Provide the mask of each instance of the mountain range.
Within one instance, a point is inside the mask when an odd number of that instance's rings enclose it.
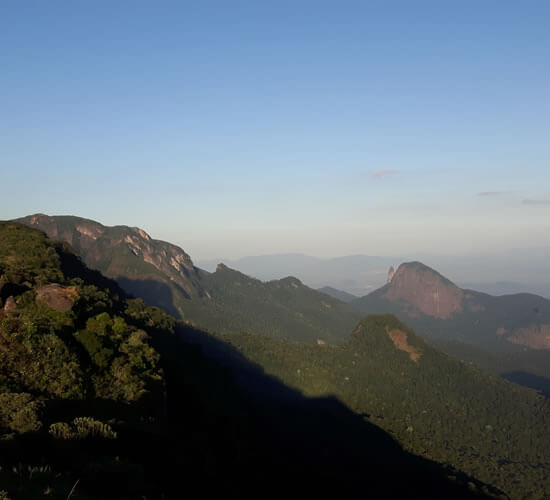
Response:
[[[401,262],[412,261],[420,261],[439,271],[463,288],[472,289],[494,295],[521,293],[533,293],[550,299],[550,262],[547,257],[550,253],[550,248],[520,249],[484,255],[463,255],[449,256],[408,252],[401,255],[384,256],[355,255],[327,258],[322,258],[299,254],[271,254],[245,257],[237,259],[198,260],[197,265],[208,271],[213,271],[219,261],[246,274],[262,280],[270,280],[289,275],[297,276],[307,285],[317,289],[327,286],[358,296],[363,296],[385,284],[387,269]]]
[[[43,233],[12,222],[0,222],[0,494],[3,499],[68,498],[78,499],[176,498],[199,489],[208,495],[238,495],[248,499],[265,493],[282,495],[290,491],[302,494],[348,494],[366,490],[369,495],[426,498],[479,498],[499,491],[462,471],[406,451],[392,436],[350,409],[333,396],[308,397],[267,374],[228,343],[173,319],[158,308],[146,306],[142,300],[128,298],[117,284],[85,266],[67,243],[48,239]],[[519,403],[524,411],[537,400]],[[401,481],[391,481],[397,471]],[[311,481],[318,474],[323,480]]]
[[[353,307],[304,285],[297,278],[291,277],[265,282],[251,278],[222,264],[212,273],[197,268],[184,250],[172,244],[153,239],[141,229],[124,226],[106,227],[94,221],[72,216],[50,216],[39,214],[19,219],[18,222],[43,231],[51,238],[63,240],[73,246],[87,265],[116,280],[122,288],[132,295],[142,298],[151,305],[160,307],[175,317],[210,330],[220,332],[252,331],[295,341],[322,342],[342,342],[361,316],[361,312]]]
[[[321,340],[304,343],[252,332],[218,331],[206,332],[187,322],[177,322],[160,309],[146,306],[141,300],[128,299],[117,284],[85,267],[66,242],[51,241],[42,232],[14,223],[0,223],[0,274],[2,305],[0,316],[0,463],[0,483],[14,498],[33,498],[47,490],[53,498],[141,498],[176,498],[200,486],[207,492],[256,496],[268,490],[283,495],[289,488],[302,494],[359,494],[405,498],[542,497],[550,491],[550,441],[547,400],[536,393],[455,360],[437,351],[393,315],[374,315],[355,323],[343,341],[335,345]],[[293,277],[278,289],[287,302],[312,292],[326,301],[328,296],[305,288]],[[235,282],[235,271],[221,268],[221,288],[242,288],[244,281]],[[216,289],[202,284],[201,272],[187,269],[193,280],[198,275],[196,296]],[[126,227],[110,241],[125,246]],[[263,322],[277,321],[265,312]],[[117,253],[104,242],[110,256]],[[129,254],[139,258],[138,246]]]
[[[517,351],[526,348],[550,348],[550,300],[531,294],[495,296],[461,288],[434,270],[418,262],[402,264],[384,286],[356,300],[342,294],[336,300],[334,289],[312,290],[294,276],[265,282],[250,277],[219,263],[214,272],[207,272],[195,266],[190,256],[182,249],[169,243],[153,239],[141,229],[124,226],[107,227],[90,220],[69,216],[49,216],[38,214],[22,218],[19,222],[45,231],[49,237],[60,239],[72,245],[89,266],[116,280],[126,291],[190,323],[219,333],[249,331],[294,341],[323,342],[343,342],[356,322],[365,314],[393,313],[428,338],[460,341],[491,351]]]

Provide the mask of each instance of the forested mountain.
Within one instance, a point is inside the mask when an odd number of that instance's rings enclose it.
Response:
[[[317,289],[324,286],[329,286],[355,295],[360,296],[383,285],[385,278],[385,271],[390,265],[405,259],[401,257],[355,255],[330,258],[322,258],[299,254],[277,254],[269,255],[250,256],[232,260],[221,259],[226,265],[258,279],[263,280],[272,280],[289,275],[296,276],[308,286]],[[199,266],[208,271],[213,271],[221,260],[206,260],[198,262]]]
[[[305,286],[297,279],[293,277],[267,282],[256,280],[220,264],[215,272],[204,276],[201,283],[210,296],[205,299],[180,302],[184,320],[191,320],[194,325],[218,332],[258,332],[274,337],[292,341],[337,343],[343,341],[360,318],[362,314],[354,308],[322,293]]]
[[[356,413],[387,431],[409,450],[440,462],[449,464],[501,489],[513,498],[542,498],[550,492],[550,408],[548,400],[528,389],[523,388],[448,357],[432,348],[392,315],[369,316],[360,323],[349,340],[341,346],[293,344],[252,334],[223,336],[224,340],[234,346],[247,358],[261,365],[266,372],[310,397],[333,394]]]
[[[167,312],[196,326],[220,332],[233,332],[250,331],[295,341],[318,342],[339,342],[345,339],[362,314],[356,309],[324,294],[304,286],[298,279],[290,277],[264,283],[221,265],[211,274],[194,266],[189,256],[179,247],[151,238],[142,230],[125,226],[106,227],[96,222],[72,216],[49,216],[38,214],[17,220],[22,223],[45,231],[50,237],[64,240],[75,247],[87,265],[116,280],[125,291],[143,299],[150,305],[161,307]]]
[[[174,321],[159,310],[146,308],[142,302],[125,300],[123,293],[115,283],[86,268],[66,244],[48,241],[43,233],[12,223],[0,223],[0,445],[1,451],[0,490],[7,490],[3,498],[65,498],[77,479],[82,485],[72,498],[91,498],[80,493],[84,491],[113,498],[122,498],[126,487],[130,495],[148,490],[147,479],[137,473],[141,467],[124,444],[131,436],[156,434],[164,417],[164,381],[158,352],[152,347],[149,332],[156,329],[173,336]],[[133,482],[128,488],[124,481],[131,478]]]
[[[416,253],[399,256],[379,256],[355,255],[327,258],[322,258],[299,254],[283,254],[251,256],[235,259],[200,260],[196,262],[198,266],[212,272],[220,261],[229,266],[257,279],[266,280],[277,279],[282,276],[293,275],[302,280],[306,285],[317,289],[324,286],[329,286],[360,297],[384,285],[387,269],[396,263],[415,260],[423,263],[449,277],[462,288],[472,289],[493,295],[499,295],[521,293],[533,293],[550,299],[550,248],[508,249],[489,254],[475,255],[437,255],[433,253]]]
[[[481,347],[490,351],[518,351],[526,348],[543,349],[550,347],[550,300],[531,294],[519,294],[504,296],[492,296],[470,290],[461,289],[432,269],[418,262],[401,264],[395,273],[390,273],[387,285],[351,303],[365,314],[378,313],[393,313],[424,335],[434,338],[460,341]]]
[[[536,390],[550,398],[550,349],[533,349],[517,352],[489,352],[474,346],[457,341],[437,339],[432,339],[431,343],[438,349],[466,363],[474,364],[488,372],[499,375],[506,379],[516,383]]]
[[[180,498],[200,491],[205,495],[239,495],[243,499],[274,494],[383,496],[405,498],[473,498],[496,492],[490,487],[458,471],[405,451],[391,436],[330,396],[311,398],[269,376],[230,345],[183,324],[178,324],[158,308],[146,307],[141,300],[127,299],[115,283],[86,268],[66,244],[49,241],[43,233],[14,223],[0,223],[0,403],[0,499],[159,499]],[[269,342],[267,337],[251,336]]]

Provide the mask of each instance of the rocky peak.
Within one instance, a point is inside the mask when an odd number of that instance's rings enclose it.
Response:
[[[151,238],[148,233],[147,233],[143,230],[137,227],[132,227],[129,229],[135,233],[136,233],[144,239],[148,241],[152,240],[151,239]]]
[[[393,266],[390,266],[389,270],[388,271],[387,279],[387,283],[391,283],[392,280],[395,273],[395,270]]]
[[[438,318],[445,319],[458,312],[462,312],[463,291],[434,270],[418,262],[401,264],[386,286],[386,291],[382,297],[387,300],[405,302],[409,316],[415,316],[419,313]]]
[[[152,273],[156,279],[167,282],[173,282],[184,289],[190,297],[201,292],[198,273],[189,255],[179,247],[163,241],[152,239],[150,235],[141,228],[122,225],[114,226],[105,226],[95,221],[73,216],[48,216],[41,213],[18,219],[18,222],[43,230],[50,238],[63,240],[73,246],[87,264],[103,272],[106,276],[116,279],[123,277],[130,279],[143,278],[144,274],[150,277],[144,269],[141,261],[156,268],[156,272]]]

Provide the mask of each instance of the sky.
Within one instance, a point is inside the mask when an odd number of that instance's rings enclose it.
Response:
[[[249,255],[294,252],[323,257],[355,254],[378,255],[490,253],[515,248],[550,248],[550,1],[376,1],[318,0],[212,1],[57,1],[1,0],[0,5],[0,220],[37,213],[78,215],[109,225],[139,226],[154,237],[181,245],[195,260]]]

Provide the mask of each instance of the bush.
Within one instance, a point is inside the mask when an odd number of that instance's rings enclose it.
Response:
[[[42,403],[33,400],[32,395],[25,393],[5,393],[0,395],[0,428],[6,429],[20,434],[38,431],[42,426],[39,416],[43,407]]]

